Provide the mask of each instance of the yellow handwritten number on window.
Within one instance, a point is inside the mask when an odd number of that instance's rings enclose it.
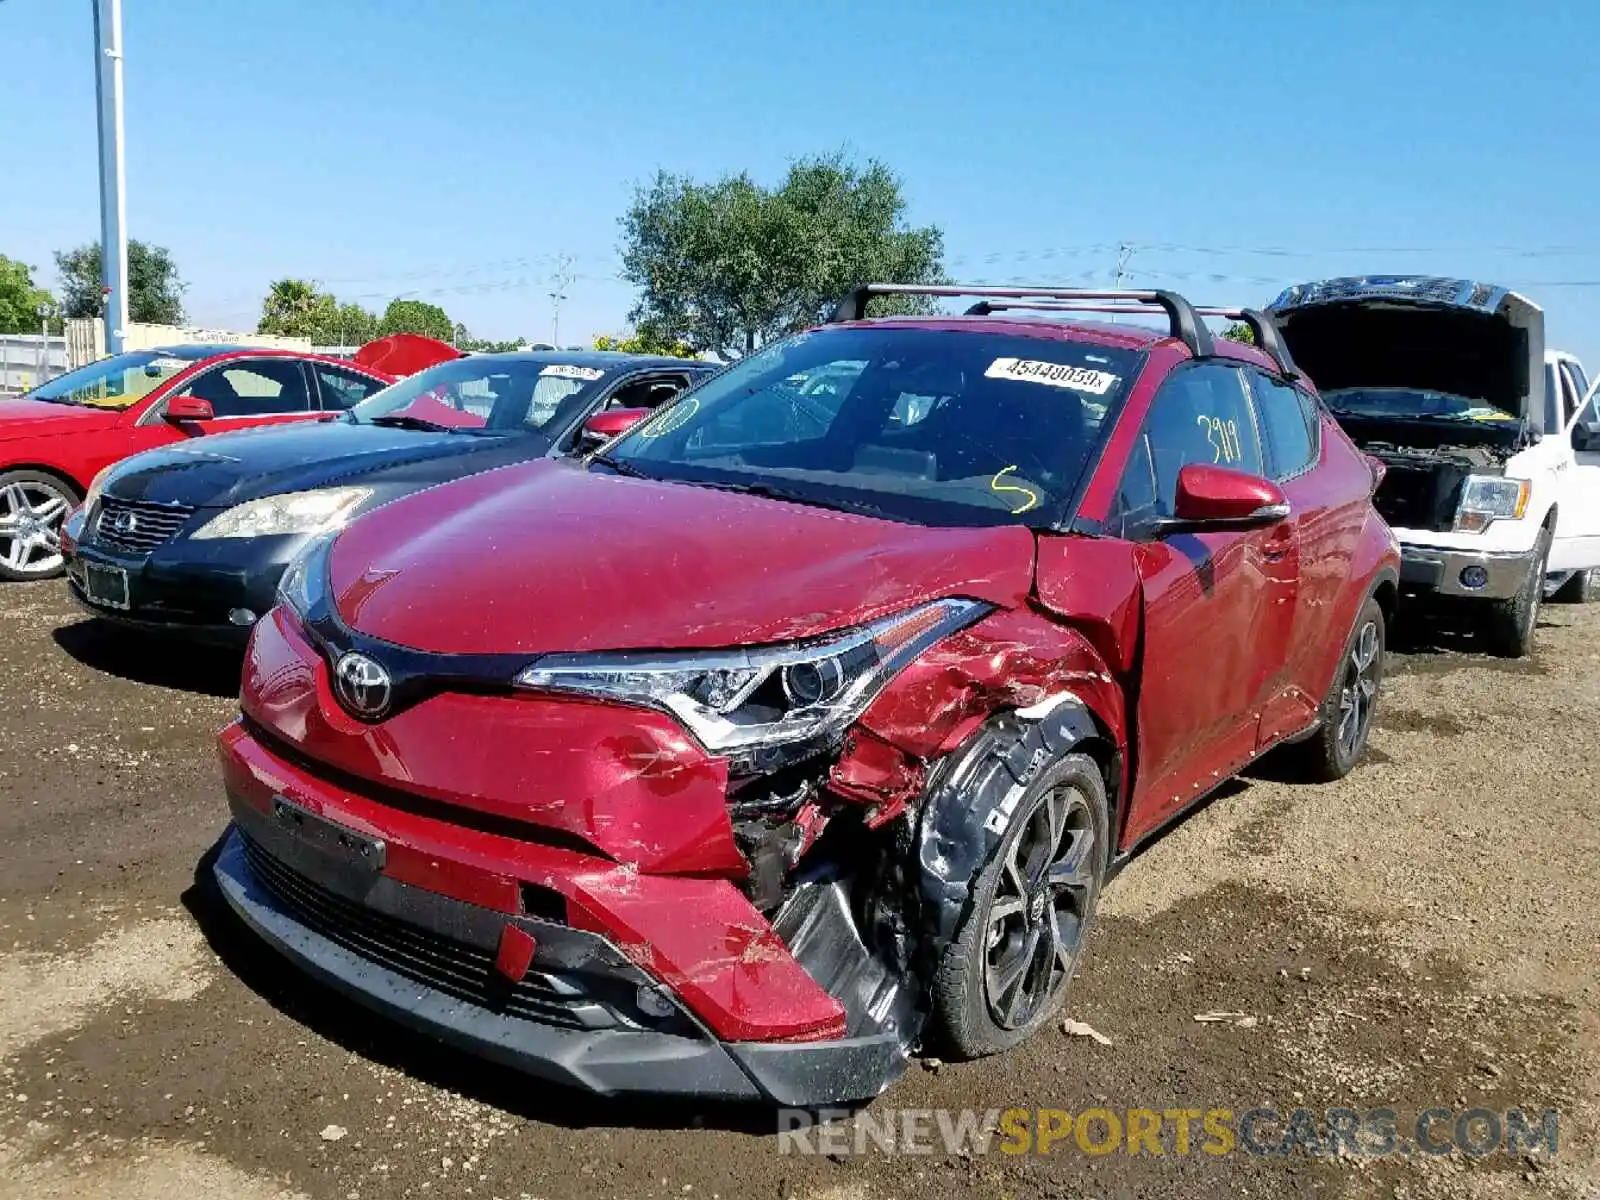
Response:
[[[1021,497],[1026,497],[1019,506],[1011,509],[1012,515],[1019,515],[1038,506],[1040,499],[1039,495],[1029,487],[1004,481],[1007,475],[1020,469],[1015,465],[1010,465],[996,473],[991,480],[991,490],[997,494],[1011,494]],[[1007,503],[1018,503],[1008,499]]]
[[[1224,420],[1220,418],[1198,414],[1196,420],[1206,431],[1206,435],[1213,452],[1213,463],[1230,464],[1242,462],[1242,444],[1239,439],[1237,422],[1233,419]]]

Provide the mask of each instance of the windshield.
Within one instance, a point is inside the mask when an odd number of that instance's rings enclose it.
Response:
[[[196,360],[162,351],[138,351],[114,356],[62,374],[26,394],[27,399],[119,410],[129,407],[171,378],[194,364]]]
[[[794,336],[748,357],[709,380],[612,445],[599,462],[630,474],[759,492],[797,501],[928,524],[979,525],[1012,523],[1044,527],[1061,519],[1107,424],[1106,416],[1133,380],[1140,358],[1135,352],[1072,341],[988,333],[864,327],[823,330]]]
[[[469,356],[439,364],[384,389],[350,409],[346,418],[356,423],[409,425],[469,432],[545,432],[552,435],[562,429],[587,405],[588,399],[606,375],[605,369],[543,360]]]
[[[1406,388],[1341,389],[1323,393],[1324,403],[1338,415],[1377,419],[1425,419],[1471,421],[1510,422],[1518,420],[1516,415],[1482,401],[1435,390]]]

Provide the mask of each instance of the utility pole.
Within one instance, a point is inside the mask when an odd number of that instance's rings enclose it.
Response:
[[[129,319],[127,242],[126,238],[125,171],[123,140],[123,67],[122,0],[93,0],[96,45],[101,201],[101,249],[103,305],[107,353],[116,354],[122,352]]]
[[[1136,249],[1132,244],[1122,243],[1119,247],[1118,257],[1114,273],[1114,289],[1120,290],[1124,280],[1128,274],[1127,267]]]
[[[555,269],[551,277],[552,291],[548,293],[552,301],[553,318],[552,343],[556,349],[560,349],[559,324],[561,303],[568,297],[566,291],[573,279],[571,256],[564,253],[558,256]]]

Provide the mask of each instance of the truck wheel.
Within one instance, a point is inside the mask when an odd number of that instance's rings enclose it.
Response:
[[[1524,585],[1514,597],[1487,603],[1482,628],[1486,649],[1492,655],[1507,658],[1523,658],[1533,653],[1538,612],[1543,596],[1543,586],[1551,541],[1550,530],[1544,529],[1539,536],[1534,560]]]
[[[1279,754],[1289,774],[1306,782],[1331,782],[1348,775],[1365,752],[1382,681],[1386,640],[1386,621],[1377,599],[1369,597],[1359,612],[1331,686],[1320,707],[1317,731],[1307,739],[1283,746]]]
[[[62,522],[80,498],[73,487],[56,476],[37,471],[14,470],[0,472],[0,581],[28,581],[48,579],[60,575],[65,570],[59,540]]]
[[[971,885],[971,903],[938,967],[932,991],[933,1031],[956,1057],[973,1058],[1001,1052],[1024,1040],[1060,1012],[1093,915],[1108,859],[1108,807],[1104,780],[1093,758],[1072,752],[1041,771],[1024,789],[1005,831]]]
[[[1549,602],[1567,604],[1580,604],[1592,602],[1595,592],[1594,571],[1586,570],[1574,571],[1553,593],[1546,597]]]

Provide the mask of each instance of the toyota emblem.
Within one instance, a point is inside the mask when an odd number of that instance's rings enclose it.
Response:
[[[117,534],[126,535],[136,532],[139,527],[139,523],[136,513],[125,511],[116,516],[113,522],[113,529]]]
[[[364,719],[377,719],[388,709],[392,696],[392,682],[388,671],[378,662],[362,653],[352,651],[341,656],[334,667],[335,690],[342,704],[353,714]]]

